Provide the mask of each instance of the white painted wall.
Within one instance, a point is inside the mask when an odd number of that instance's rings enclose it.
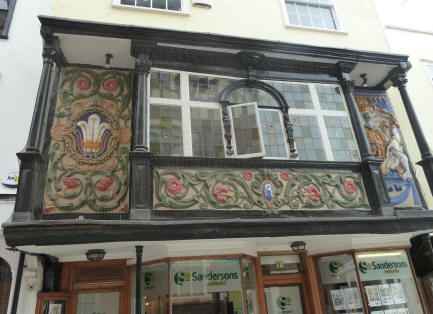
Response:
[[[52,4],[52,0],[17,0],[8,39],[0,39],[0,145],[1,149],[0,160],[0,179],[3,179],[7,172],[18,170],[19,166],[16,153],[22,150],[26,142],[32,116],[42,65],[42,40],[40,34],[40,25],[37,15],[44,14],[49,14]],[[0,194],[15,194],[17,190],[8,188],[0,183]]]

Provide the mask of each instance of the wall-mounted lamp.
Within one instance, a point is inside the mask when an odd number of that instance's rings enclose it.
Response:
[[[292,242],[290,246],[291,246],[292,250],[292,251],[297,252],[301,252],[305,251],[306,247],[306,243],[303,241],[294,241],[296,242]]]
[[[208,8],[209,10],[212,6],[212,1],[210,0],[193,0],[192,2],[194,7],[204,8]]]
[[[105,68],[111,68],[111,60],[113,57],[114,56],[110,53],[106,53],[105,56]]]
[[[367,80],[367,74],[365,73],[363,73],[359,76],[363,79],[362,86],[363,87],[368,87],[367,82],[368,78]]]
[[[89,250],[85,253],[88,261],[95,262],[102,261],[105,255],[105,250],[101,249],[91,249],[93,250]]]

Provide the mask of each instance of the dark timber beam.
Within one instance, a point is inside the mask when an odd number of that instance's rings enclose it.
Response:
[[[133,93],[132,139],[132,145],[130,155],[131,171],[130,206],[130,219],[135,220],[143,220],[149,219],[150,214],[152,182],[151,179],[151,159],[152,155],[149,151],[148,144],[148,116],[149,112],[148,95],[148,81],[152,63],[149,59],[150,52],[155,48],[156,44],[151,42],[137,41],[131,41],[131,54],[135,59]]]
[[[362,119],[356,102],[353,94],[354,90],[354,84],[350,77],[350,73],[355,66],[354,64],[344,62],[340,62],[337,66],[337,77],[341,84],[355,134],[358,144],[361,156],[361,167],[364,184],[371,207],[378,215],[390,216],[394,215],[394,209],[392,205],[383,180],[380,170],[381,161],[377,159],[372,155]]]
[[[401,62],[398,67],[392,70],[389,77],[394,87],[397,87],[400,93],[408,118],[413,130],[421,156],[422,160],[417,163],[417,164],[422,166],[432,194],[433,194],[433,155],[423,132],[412,103],[406,88],[406,85],[408,81],[406,73],[411,69],[411,64],[408,62]]]
[[[143,290],[142,283],[142,279],[141,281],[142,275],[142,260],[143,246],[136,246],[136,295],[135,314],[141,314],[142,312],[142,288]]]

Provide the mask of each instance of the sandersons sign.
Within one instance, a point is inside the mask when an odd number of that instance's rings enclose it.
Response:
[[[221,260],[182,261],[172,263],[171,272],[171,289],[174,294],[194,293],[213,292],[238,291],[242,291],[241,280],[240,265],[238,259],[223,259]]]
[[[319,265],[322,282],[324,284],[328,284],[341,283],[349,281],[356,281],[356,277],[355,268],[352,256],[347,254],[341,254],[343,255],[338,255],[323,257],[319,259]]]
[[[362,281],[376,280],[381,279],[406,278],[412,277],[411,267],[405,252],[401,252],[401,254],[397,255],[392,255],[386,256],[386,252],[381,256],[374,256],[374,252],[369,257],[367,253],[361,253],[357,255],[357,259],[358,267],[360,275]]]

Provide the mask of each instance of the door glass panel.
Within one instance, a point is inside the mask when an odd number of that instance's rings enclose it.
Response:
[[[76,314],[92,314],[96,313],[113,314],[119,314],[119,308],[120,292],[108,292],[106,293],[82,293],[78,294],[77,310]]]
[[[259,314],[257,297],[256,290],[255,265],[254,267],[254,261],[242,259],[243,270],[243,274],[245,290],[247,310],[247,314]]]
[[[303,314],[301,294],[300,290],[300,286],[280,286],[276,287],[271,287],[265,288],[266,301],[267,305],[267,310],[269,314],[284,314],[288,313],[293,314]]]
[[[262,269],[263,275],[268,275],[290,273],[296,273],[301,272],[301,263],[299,255],[276,255],[274,256],[261,256],[260,258]]]
[[[171,296],[172,314],[245,314],[240,267],[240,263],[239,259],[219,259],[217,260],[202,260],[180,261],[172,262],[170,272],[170,284]]]

